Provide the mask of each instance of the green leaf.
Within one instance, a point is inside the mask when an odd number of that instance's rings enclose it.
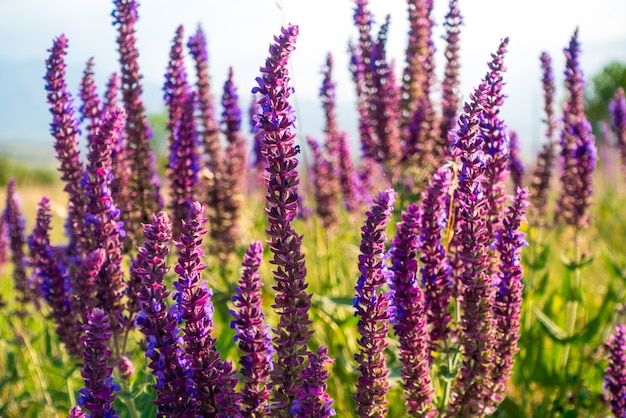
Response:
[[[533,311],[535,316],[547,332],[549,337],[555,341],[563,343],[567,340],[569,336],[567,332],[562,329],[556,324],[540,309],[537,306]]]
[[[584,256],[580,262],[575,262],[574,260],[570,260],[567,256],[561,254],[561,261],[564,266],[569,270],[574,271],[582,268],[589,265],[593,262],[595,258],[594,256],[585,257]]]
[[[514,401],[507,397],[501,403],[498,408],[498,412],[503,412],[507,417],[514,418],[525,418],[525,415],[521,407],[514,402]]]

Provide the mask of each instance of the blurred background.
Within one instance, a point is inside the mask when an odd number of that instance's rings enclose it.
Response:
[[[178,0],[143,0],[139,9],[139,22],[136,26],[144,91],[144,100],[154,125],[162,122],[165,109],[162,97],[163,76],[174,31],[182,23],[188,36],[201,24],[207,35],[214,97],[219,98],[229,66],[233,66],[242,108],[247,109],[259,67],[264,63],[270,43],[282,24],[289,22],[300,25],[301,32],[291,64],[300,134],[320,137],[323,126],[323,112],[317,96],[322,79],[320,70],[328,52],[334,55],[338,108],[341,127],[349,132],[357,154],[355,95],[348,67],[347,44],[357,36],[352,22],[353,6],[352,0],[319,0],[312,2],[297,0]],[[529,161],[543,140],[541,76],[538,56],[543,50],[551,54],[559,88],[557,101],[561,99],[564,61],[562,51],[577,26],[582,46],[582,64],[588,84],[590,97],[594,95],[592,78],[604,72],[610,63],[626,63],[626,0],[528,0],[524,1],[480,0],[459,0],[464,20],[461,37],[462,94],[464,98],[486,73],[486,64],[502,37],[510,37],[505,90],[509,97],[503,108],[504,121],[520,135],[525,158]],[[112,2],[101,0],[0,0],[0,157],[45,166],[54,166],[50,121],[44,89],[45,60],[53,38],[64,32],[69,39],[67,80],[74,97],[86,60],[94,56],[96,77],[100,87],[118,66],[116,29],[112,24]],[[388,54],[397,60],[397,72],[401,71],[408,30],[406,5],[404,1],[370,0],[377,25],[391,14]],[[435,0],[434,17],[437,43],[436,67],[440,75],[443,68],[442,22],[448,8],[448,0]],[[620,64],[612,71],[622,75],[624,66]],[[156,125],[157,138],[162,133]]]

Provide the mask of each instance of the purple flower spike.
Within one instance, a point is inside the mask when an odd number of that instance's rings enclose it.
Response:
[[[258,272],[262,259],[262,244],[257,241],[251,243],[244,257],[242,275],[233,300],[236,310],[229,311],[234,318],[230,327],[235,329],[237,342],[242,354],[240,358],[241,373],[244,378],[243,397],[242,402],[245,407],[242,412],[247,416],[269,416],[269,388],[267,384],[273,364],[272,356],[274,352],[267,326],[264,323],[264,315],[262,311],[262,296],[261,291],[263,286],[262,277]]]
[[[70,276],[70,284],[73,296],[72,307],[75,315],[84,323],[86,322],[86,316],[90,309],[96,306],[93,296],[96,280],[105,261],[107,253],[103,248],[98,248],[84,258],[76,273]]]
[[[350,212],[355,212],[363,201],[361,194],[359,192],[360,180],[353,164],[348,137],[346,132],[340,132],[338,140],[339,176],[340,186],[346,210]]]
[[[196,33],[190,37],[187,45],[194,61],[197,78],[196,82],[200,112],[200,123],[202,128],[201,135],[201,140],[205,153],[209,158],[207,164],[208,170],[215,175],[223,172],[221,157],[221,149],[219,137],[219,126],[216,120],[208,68],[208,58],[205,35],[201,27],[198,27]]]
[[[608,393],[612,411],[616,417],[622,417],[626,416],[626,325],[619,325],[615,326],[615,332],[611,334],[605,346],[609,352],[608,357],[609,365],[605,372],[605,389]]]
[[[143,279],[144,284],[139,295],[141,310],[135,322],[146,337],[147,350],[145,355],[150,361],[149,365],[156,379],[156,398],[154,402],[157,406],[157,413],[161,416],[196,417],[195,390],[186,370],[188,368],[182,345],[183,341],[178,324],[181,318],[176,305],[168,310],[167,299],[169,294],[164,283],[164,278],[169,269],[166,264],[166,258],[169,251],[172,224],[165,213],[154,214],[151,223],[144,225],[144,245],[138,249],[138,256],[142,261],[133,271]]]
[[[311,137],[307,137],[307,141],[312,151],[312,159],[311,166],[316,204],[316,211],[324,228],[330,228],[336,225],[337,221],[337,211],[336,213],[337,199],[336,180],[333,174],[330,162],[326,155],[323,154],[317,141]]]
[[[87,62],[79,88],[79,93],[82,103],[79,109],[81,113],[83,121],[87,120],[87,129],[89,133],[88,136],[94,136],[102,113],[102,106],[98,97],[94,76],[94,61],[91,57]]]
[[[41,289],[44,297],[51,307],[53,319],[56,325],[57,334],[71,355],[80,357],[82,347],[79,339],[81,331],[80,317],[75,316],[71,297],[70,278],[64,264],[55,259],[49,236],[51,229],[50,225],[51,213],[49,198],[43,197],[39,204],[36,219],[36,223],[33,233],[29,238],[29,247],[36,262],[34,266],[39,276]]]
[[[408,44],[405,55],[405,67],[403,72],[402,93],[402,101],[401,105],[404,121],[408,120],[415,111],[419,100],[428,94],[430,74],[428,74],[429,68],[423,64],[430,59],[431,50],[430,45],[432,34],[432,28],[434,24],[431,15],[433,4],[433,0],[408,0],[409,37]]]
[[[197,142],[197,134],[194,119],[195,101],[196,95],[192,92],[188,92],[183,103],[181,118],[175,131],[173,140],[170,145],[170,152],[168,169],[167,173],[171,183],[171,198],[170,203],[174,228],[173,233],[178,233],[182,230],[181,222],[189,219],[190,205],[194,200],[195,192],[199,179],[199,160]]]
[[[424,194],[421,209],[421,220],[419,244],[421,251],[420,259],[422,266],[420,270],[421,282],[424,292],[428,324],[431,324],[430,333],[429,354],[437,348],[441,342],[446,340],[450,332],[448,325],[451,319],[448,309],[454,292],[454,284],[452,278],[452,267],[445,247],[442,242],[442,238],[450,220],[448,211],[450,203],[449,193],[452,179],[452,172],[446,167],[439,169],[434,175],[427,190]]]
[[[90,417],[104,417],[119,418],[112,404],[116,397],[116,393],[120,389],[113,381],[111,374],[113,369],[108,363],[112,353],[108,346],[112,333],[108,317],[102,309],[97,308],[87,313],[87,321],[83,327],[85,335],[81,339],[84,345],[83,354],[83,364],[81,372],[86,387],[80,390],[80,396],[77,402],[80,406],[91,412]]]
[[[68,206],[67,228],[70,241],[68,253],[74,256],[80,254],[78,246],[81,239],[86,201],[81,185],[83,166],[80,160],[78,143],[79,123],[75,115],[75,110],[71,96],[67,91],[65,76],[66,65],[64,59],[67,53],[68,41],[64,34],[54,40],[52,48],[48,50],[50,55],[46,62],[47,73],[45,77],[46,83],[47,99],[53,119],[51,125],[51,132],[55,139],[54,146],[56,153],[56,157],[60,164],[61,178],[65,183],[64,191],[68,193]]]
[[[155,157],[151,149],[150,140],[152,133],[147,119],[145,107],[141,97],[142,93],[141,78],[138,62],[139,55],[136,44],[135,25],[138,19],[138,2],[134,0],[114,0],[115,9],[112,15],[119,31],[117,40],[120,56],[122,97],[127,116],[125,127],[126,141],[126,155],[131,172],[128,181],[129,202],[132,206],[129,213],[131,230],[127,231],[132,237],[139,238],[140,232],[136,229],[140,223],[149,223],[151,214],[160,210],[164,204],[160,195],[160,183],[157,177],[155,167]]]
[[[557,221],[563,220],[568,224],[578,228],[583,228],[590,223],[589,207],[593,190],[592,180],[596,162],[596,153],[595,140],[591,132],[591,126],[586,118],[583,93],[584,89],[584,77],[579,63],[580,47],[578,40],[578,30],[576,30],[570,41],[569,47],[564,50],[566,59],[565,82],[568,93],[568,98],[563,106],[563,127],[560,139],[562,172],[561,177],[562,191],[557,201],[555,216]]]
[[[188,220],[183,221],[180,240],[175,243],[179,251],[178,258],[178,264],[174,267],[179,279],[174,283],[176,290],[173,296],[185,325],[183,329],[186,356],[189,362],[189,367],[192,371],[192,379],[196,393],[198,413],[207,416],[217,413],[220,407],[216,402],[215,393],[223,389],[218,385],[221,363],[219,355],[214,346],[215,340],[211,335],[213,328],[213,306],[211,302],[212,291],[207,287],[206,281],[202,281],[201,272],[206,268],[201,260],[205,257],[202,248],[202,237],[206,232],[203,226],[206,220],[202,215],[204,207],[198,202],[192,202]]]
[[[393,293],[392,301],[395,313],[392,323],[395,332],[398,337],[403,385],[406,400],[407,412],[410,416],[432,416],[433,410],[431,401],[433,393],[433,389],[429,375],[429,356],[428,333],[426,327],[426,310],[424,294],[418,284],[416,275],[418,267],[417,254],[419,243],[417,238],[421,221],[419,206],[412,203],[402,215],[402,221],[398,225],[396,235],[393,240],[391,255],[391,259],[393,275],[391,282]]]
[[[517,189],[517,194],[512,204],[508,209],[503,222],[503,226],[496,234],[496,248],[499,255],[500,266],[498,277],[499,281],[493,309],[495,329],[494,350],[495,354],[492,372],[492,377],[495,383],[491,400],[496,404],[502,400],[506,390],[506,384],[512,372],[513,362],[513,357],[518,351],[517,343],[519,339],[519,335],[523,284],[522,285],[523,268],[521,262],[521,249],[528,244],[524,239],[524,233],[520,232],[520,226],[524,219],[525,210],[528,203],[529,194],[527,189]]]
[[[492,343],[490,334],[493,327],[492,309],[494,290],[488,271],[490,266],[489,257],[489,244],[490,236],[487,226],[489,203],[483,186],[486,180],[483,136],[480,133],[480,125],[487,89],[491,88],[487,82],[482,82],[471,96],[472,103],[466,103],[460,118],[451,154],[459,160],[460,168],[457,192],[459,217],[458,236],[458,256],[463,267],[460,277],[462,297],[462,310],[461,325],[463,332],[460,343],[463,351],[463,362],[451,398],[450,413],[456,416],[479,416],[485,412],[485,392],[490,393],[487,384],[493,360]]]
[[[302,377],[303,381],[301,393],[298,398],[294,401],[290,412],[297,418],[303,418],[314,417],[325,418],[335,416],[336,412],[332,407],[333,401],[327,393],[327,385],[325,381],[331,375],[324,367],[332,362],[327,355],[327,347],[320,347],[316,353],[308,352],[308,366],[303,370]]]
[[[460,103],[460,97],[458,93],[460,82],[460,61],[459,57],[460,43],[460,28],[463,23],[462,17],[456,0],[450,0],[448,13],[445,17],[444,25],[446,32],[445,38],[446,42],[445,55],[446,60],[444,74],[444,78],[441,84],[442,92],[442,106],[440,126],[441,136],[445,139],[451,138],[449,135],[450,130],[454,128],[454,124],[457,117],[458,110]],[[447,151],[449,154],[449,147]]]
[[[509,162],[509,169],[515,191],[523,186],[525,169],[522,161],[520,155],[520,146],[518,137],[516,132],[510,129],[509,134],[509,153],[510,157]]]
[[[355,315],[359,317],[358,329],[360,337],[357,342],[361,347],[359,353],[355,355],[359,377],[357,383],[357,392],[354,398],[357,405],[355,411],[358,417],[384,416],[386,412],[386,394],[390,387],[387,377],[389,371],[385,365],[386,357],[384,351],[388,344],[386,340],[389,328],[388,322],[391,316],[389,295],[381,289],[388,281],[383,269],[383,260],[386,239],[385,230],[394,207],[396,194],[392,189],[380,192],[371,209],[366,214],[367,218],[363,227],[359,259],[359,270],[361,274],[356,285],[356,295],[354,299]]]
[[[611,122],[615,130],[617,137],[617,147],[621,155],[622,165],[626,171],[626,98],[623,87],[620,87],[616,92],[613,100],[610,102],[609,109],[611,113]]]
[[[340,159],[339,152],[339,131],[336,110],[336,104],[335,85],[332,79],[333,61],[331,53],[327,55],[326,63],[322,70],[322,73],[324,77],[319,95],[323,106],[325,118],[325,126],[324,130],[326,145],[326,151],[332,182],[329,186],[332,186],[336,191],[338,188],[338,180]]]
[[[221,199],[216,209],[220,219],[217,228],[210,230],[214,242],[219,244],[213,250],[223,259],[234,251],[238,244],[239,232],[238,226],[243,198],[243,182],[246,177],[247,162],[246,155],[247,151],[245,141],[240,131],[241,123],[241,112],[239,107],[236,87],[234,83],[232,67],[230,68],[228,78],[224,85],[222,100],[223,111],[222,116],[223,131],[227,140],[223,164],[225,169],[221,182],[216,183],[220,188]]]
[[[259,104],[257,95],[253,95],[249,111],[250,117],[250,132],[253,136],[252,154],[253,156],[252,165],[259,173],[259,178],[263,183],[263,174],[266,166],[266,162],[263,153],[263,145],[264,133],[261,129],[255,130],[256,123],[255,118],[257,114],[261,113],[261,109]]]
[[[487,225],[490,234],[498,230],[501,223],[501,215],[504,211],[504,205],[506,200],[505,187],[505,182],[508,176],[509,154],[509,141],[504,121],[499,117],[500,109],[506,97],[502,91],[504,84],[502,74],[507,70],[503,63],[509,39],[505,38],[501,42],[496,53],[492,53],[492,60],[488,63],[489,71],[484,78],[487,87],[484,105],[484,111],[480,119],[480,126],[484,138],[483,149],[485,157],[485,170],[486,178],[483,186],[485,194],[489,203],[488,215],[490,221]]]
[[[280,318],[274,331],[277,359],[271,374],[273,389],[271,408],[275,416],[288,416],[292,403],[299,395],[301,388],[301,373],[304,366],[307,345],[313,332],[310,328],[311,320],[308,313],[311,303],[311,294],[307,292],[305,258],[301,250],[302,238],[290,224],[297,214],[298,204],[297,189],[299,182],[297,169],[299,148],[294,146],[295,134],[292,130],[295,122],[295,112],[289,102],[293,89],[289,84],[287,62],[295,46],[298,30],[298,26],[288,25],[270,46],[270,55],[261,69],[262,77],[257,78],[258,85],[252,92],[261,94],[259,102],[264,113],[257,115],[257,126],[265,132],[264,153],[268,164],[266,176],[268,191],[266,197],[266,211],[269,223],[267,232],[270,236],[269,245],[273,255],[272,263],[277,267],[273,272],[276,283],[273,287],[276,292],[273,307]]]
[[[112,178],[111,165],[111,150],[113,142],[117,139],[125,120],[124,110],[116,109],[104,114],[89,145],[88,156],[88,162],[82,183],[84,192],[88,199],[85,216],[83,251],[90,252],[100,248],[106,249],[106,260],[98,277],[95,284],[97,299],[96,306],[105,310],[110,316],[111,327],[114,333],[121,332],[123,319],[122,314],[123,307],[122,300],[124,282],[122,266],[122,245],[125,234],[120,216],[120,212],[112,199],[110,187]]]
[[[36,297],[36,291],[28,282],[26,270],[27,260],[24,251],[25,239],[25,221],[21,212],[19,201],[15,188],[15,179],[11,178],[7,184],[6,207],[3,216],[6,220],[13,268],[14,287],[17,293],[16,299],[18,303],[17,312],[19,316],[25,315],[25,305],[29,302],[35,301]]]
[[[542,80],[544,95],[544,105],[547,141],[543,146],[537,157],[537,162],[532,176],[530,188],[530,198],[532,215],[532,221],[534,225],[539,225],[545,217],[547,206],[548,193],[552,175],[552,168],[555,157],[555,147],[554,132],[556,129],[556,123],[554,115],[554,108],[555,85],[550,56],[544,52],[540,57],[543,75]]]

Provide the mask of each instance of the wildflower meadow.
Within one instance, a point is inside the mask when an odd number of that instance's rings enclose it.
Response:
[[[244,86],[235,85],[232,67],[223,86],[212,84],[204,29],[179,26],[172,36],[163,85],[167,139],[166,159],[157,158],[146,108],[136,38],[141,9],[136,0],[112,0],[112,23],[117,35],[119,70],[103,85],[95,85],[95,60],[88,60],[77,91],[67,86],[66,62],[71,40],[61,33],[49,42],[48,59],[41,65],[50,117],[50,145],[57,158],[58,179],[45,186],[21,185],[19,176],[8,180],[0,226],[0,417],[626,417],[626,256],[624,252],[626,189],[626,99],[623,88],[615,90],[602,131],[587,118],[581,57],[584,52],[584,33],[563,33],[564,68],[556,68],[548,52],[532,58],[544,76],[531,82],[543,86],[543,145],[530,162],[522,159],[524,142],[499,113],[505,101],[508,38],[493,40],[492,56],[484,56],[484,73],[467,97],[460,97],[460,40],[463,35],[463,1],[449,0],[444,22],[433,21],[433,0],[408,0],[409,35],[404,57],[388,57],[386,44],[390,21],[373,15],[366,0],[353,0],[354,39],[348,46],[350,68],[336,68],[331,54],[320,64],[319,103],[325,117],[320,139],[296,130],[296,86],[290,78],[290,57],[298,47],[298,22],[277,28],[257,77]],[[350,71],[357,99],[358,137],[353,139],[338,123],[334,79],[338,71]],[[432,28],[436,23],[444,28],[445,51],[435,51]],[[567,96],[557,102],[555,74],[563,74]],[[435,54],[443,54],[443,77],[436,76]],[[241,95],[253,95],[251,109],[240,109]]]

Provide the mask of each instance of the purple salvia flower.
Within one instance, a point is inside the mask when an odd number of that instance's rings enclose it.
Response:
[[[376,152],[376,146],[374,141],[372,128],[369,121],[368,106],[366,92],[366,69],[359,49],[355,45],[349,44],[350,62],[350,70],[352,74],[353,81],[356,87],[357,104],[358,120],[359,138],[361,144],[362,160],[374,160]]]
[[[132,206],[129,212],[130,221],[128,226],[133,227],[128,232],[133,238],[140,238],[140,232],[136,229],[140,224],[149,222],[151,214],[161,209],[163,205],[163,201],[160,195],[160,183],[155,170],[155,157],[150,146],[151,130],[147,119],[145,107],[141,98],[142,90],[138,61],[139,54],[136,46],[135,27],[138,17],[138,2],[134,0],[114,0],[115,9],[112,14],[119,31],[117,39],[121,68],[121,81],[122,99],[127,116],[125,127],[126,158],[131,172],[128,179],[128,201]]]
[[[611,113],[611,123],[615,129],[617,137],[617,147],[621,156],[622,166],[626,170],[626,98],[623,87],[619,87],[617,90],[613,99],[608,106]]]
[[[219,138],[219,126],[216,120],[211,89],[210,78],[208,68],[208,58],[205,34],[201,27],[198,27],[196,33],[189,38],[187,45],[194,61],[197,78],[196,87],[197,85],[199,108],[200,108],[201,140],[205,153],[208,157],[207,168],[215,175],[223,172],[221,165],[221,148]]]
[[[542,72],[542,82],[544,97],[544,107],[545,117],[544,121],[546,124],[546,137],[549,141],[553,141],[557,123],[555,118],[554,109],[555,92],[556,88],[552,67],[552,61],[550,55],[544,51],[540,57]]]
[[[204,256],[202,245],[202,236],[206,231],[203,226],[206,220],[202,215],[203,211],[202,205],[196,201],[190,204],[190,212],[187,220],[183,220],[180,240],[175,243],[178,249],[178,264],[174,267],[179,279],[174,283],[176,290],[173,295],[184,322],[183,335],[185,343],[185,353],[192,373],[191,378],[196,392],[197,414],[204,416],[215,416],[219,408],[214,395],[222,389],[218,384],[221,363],[219,354],[214,347],[215,340],[211,335],[213,328],[213,315],[214,309],[211,301],[212,291],[208,288],[207,281],[202,281],[201,273],[206,267],[201,260]]]
[[[133,229],[129,214],[131,210],[128,193],[128,185],[130,172],[129,165],[126,156],[126,147],[124,141],[124,135],[121,131],[117,139],[113,142],[111,152],[111,167],[113,178],[110,186],[112,198],[120,210],[122,219],[124,223],[124,231],[130,231]],[[118,94],[120,87],[120,78],[117,73],[113,73],[108,80],[104,98],[104,106],[109,112],[118,107]],[[127,243],[130,243],[130,235],[126,236]]]
[[[135,322],[146,337],[146,356],[150,361],[149,365],[156,380],[156,398],[153,402],[157,405],[157,413],[161,416],[184,417],[196,417],[195,390],[186,370],[188,367],[182,346],[183,341],[178,324],[181,318],[177,304],[168,309],[167,300],[169,294],[164,283],[164,278],[169,269],[166,264],[171,237],[171,222],[164,212],[152,216],[152,223],[144,225],[144,245],[138,249],[138,260],[141,256],[142,263],[134,268],[134,272],[143,279],[144,286],[140,290],[139,299],[141,310]]]
[[[83,259],[81,264],[77,269],[75,273],[70,276],[70,286],[72,290],[72,301],[71,305],[73,310],[74,315],[84,323],[86,322],[86,314],[96,305],[93,296],[95,288],[95,283],[98,276],[103,265],[107,259],[107,255],[106,250],[102,248],[98,248],[93,251]]]
[[[518,137],[516,132],[512,130],[509,130],[509,169],[511,176],[512,182],[515,190],[522,188],[524,181],[524,174],[525,170],[524,165],[521,159],[520,153],[520,146]]]
[[[404,394],[406,398],[407,414],[411,416],[432,416],[433,412],[432,404],[433,388],[429,375],[429,338],[426,326],[426,310],[424,294],[417,281],[417,273],[418,265],[417,254],[419,245],[418,236],[420,221],[420,215],[419,206],[411,203],[402,214],[402,221],[397,226],[397,233],[393,240],[391,252],[391,260],[393,273],[391,283],[393,294],[392,302],[395,313],[392,323],[395,333],[398,337],[399,355],[402,365],[401,370]]]
[[[420,212],[421,220],[417,226],[420,238],[418,242],[421,249],[420,260],[422,264],[420,269],[421,285],[423,286],[427,317],[427,323],[431,326],[430,331],[429,354],[437,348],[441,342],[446,340],[450,332],[449,325],[451,318],[448,308],[454,293],[454,284],[452,278],[452,269],[445,245],[441,242],[450,221],[449,217],[450,193],[452,174],[449,168],[443,166],[434,175],[427,190],[424,194]]]
[[[174,232],[182,231],[181,222],[189,218],[190,206],[194,199],[195,192],[199,179],[199,162],[197,142],[197,134],[194,119],[195,101],[196,95],[189,90],[184,100],[181,118],[175,132],[173,140],[170,146],[170,154],[167,174],[171,184],[171,196],[170,203],[173,220]]]
[[[383,260],[386,238],[385,230],[393,210],[396,195],[392,188],[379,193],[370,210],[366,214],[367,218],[362,229],[359,260],[360,276],[355,287],[356,295],[353,301],[355,316],[359,316],[358,331],[360,336],[358,342],[361,348],[355,358],[359,375],[357,383],[357,392],[354,398],[357,405],[355,411],[358,417],[383,417],[387,411],[386,402],[386,394],[390,387],[387,377],[389,371],[385,364],[386,358],[384,351],[388,344],[386,340],[389,328],[388,322],[390,318],[389,296],[382,288],[388,280],[383,270]]]
[[[324,228],[330,228],[336,225],[337,221],[337,200],[338,196],[334,187],[335,181],[331,168],[331,164],[326,155],[323,154],[317,141],[311,137],[307,137],[307,141],[312,151],[312,160],[310,164],[312,172],[314,190],[316,205],[316,212],[319,217]]]
[[[339,165],[338,163],[340,188],[343,196],[344,207],[350,212],[355,212],[359,207],[362,201],[359,191],[360,183],[359,185],[360,180],[353,164],[348,137],[346,132],[340,132],[337,143],[338,145],[338,149],[337,153],[339,160]]]
[[[173,235],[178,236],[181,231],[181,222],[188,219],[189,213],[189,207],[194,198],[195,189],[198,182],[199,162],[197,154],[197,140],[195,124],[195,96],[190,91],[184,66],[183,45],[183,26],[178,26],[170,51],[170,58],[165,75],[164,98],[168,108],[168,120],[167,124],[169,148],[169,161],[167,174],[171,187],[170,207],[173,221]]]
[[[56,325],[56,332],[70,354],[79,358],[82,350],[79,338],[81,331],[80,317],[74,315],[70,285],[70,277],[64,264],[54,258],[53,249],[50,243],[50,222],[51,216],[50,201],[48,197],[43,197],[39,204],[33,233],[29,238],[29,244],[30,250],[37,262],[34,266],[39,276],[45,298],[52,310],[52,317]]]
[[[81,406],[75,406],[70,409],[68,416],[68,418],[87,418],[87,416],[83,410],[79,407]]]
[[[339,151],[339,131],[336,110],[336,104],[335,85],[332,79],[333,62],[332,55],[329,53],[322,71],[324,77],[319,95],[324,110],[325,124],[324,130],[326,145],[326,153],[331,176],[330,177],[331,182],[329,186],[333,187],[336,192],[339,188],[339,180],[338,182],[340,160]]]
[[[311,303],[311,294],[307,292],[305,258],[301,250],[302,238],[293,228],[291,224],[297,213],[299,179],[297,170],[299,148],[294,146],[295,134],[292,130],[295,122],[295,112],[288,100],[294,90],[289,84],[287,63],[299,31],[297,26],[288,25],[270,46],[270,55],[261,69],[262,77],[257,78],[258,86],[251,92],[261,94],[260,103],[263,113],[257,116],[257,126],[265,131],[264,152],[267,162],[266,178],[268,189],[266,197],[266,211],[269,223],[267,232],[270,236],[269,245],[273,255],[271,262],[277,268],[273,271],[276,284],[272,287],[276,292],[273,307],[280,318],[274,332],[277,357],[271,376],[273,391],[271,402],[272,413],[279,417],[289,416],[289,411],[293,401],[298,397],[302,386],[301,373],[304,366],[307,345],[314,331],[310,329],[311,321],[308,313]]]
[[[15,188],[15,179],[11,178],[7,184],[6,206],[3,215],[6,219],[10,250],[11,250],[11,260],[13,267],[14,288],[17,293],[16,299],[18,303],[17,312],[18,316],[23,317],[25,314],[25,305],[29,302],[35,301],[36,297],[36,291],[29,282],[26,271],[27,259],[24,251],[25,239],[25,221],[21,212],[19,201]]]
[[[242,409],[241,405],[242,395],[236,391],[236,387],[239,381],[236,370],[234,370],[232,362],[228,361],[224,361],[221,366],[221,373],[219,374],[218,385],[220,389],[215,395],[216,403],[219,407],[217,417],[220,418],[243,418],[248,416],[242,414]]]
[[[302,376],[303,382],[300,394],[294,401],[290,412],[297,418],[305,418],[314,417],[325,418],[335,416],[336,412],[332,407],[333,401],[327,393],[327,388],[326,379],[331,375],[324,367],[333,362],[327,355],[328,351],[326,347],[320,347],[316,353],[308,352],[308,365],[303,369]]]
[[[442,139],[447,140],[450,144],[451,138],[449,135],[450,130],[454,128],[460,103],[459,86],[460,88],[460,61],[459,57],[460,41],[460,29],[463,23],[463,20],[456,0],[450,0],[449,5],[449,10],[444,20],[446,46],[444,54],[446,60],[443,80],[441,84],[442,93],[440,129],[439,129]],[[446,155],[449,155],[449,147],[448,149]]]
[[[605,371],[605,389],[608,394],[613,414],[617,417],[626,417],[626,325],[619,324],[615,328],[615,332],[609,336],[606,346],[608,353],[609,366]]]
[[[481,116],[480,125],[484,141],[483,148],[485,159],[485,170],[486,178],[483,184],[483,189],[489,203],[488,215],[490,221],[487,225],[490,235],[499,228],[506,198],[505,189],[505,182],[508,176],[509,154],[509,147],[505,124],[499,116],[500,108],[503,104],[506,97],[502,91],[504,85],[502,75],[506,70],[503,61],[509,39],[505,37],[501,42],[496,53],[492,53],[492,60],[488,63],[489,71],[484,78],[487,87],[484,105],[484,111]]]
[[[263,183],[263,175],[266,165],[265,157],[262,152],[264,135],[262,129],[255,130],[256,123],[254,119],[257,114],[261,113],[261,109],[256,95],[253,95],[249,111],[250,119],[250,125],[251,129],[250,132],[253,136],[252,155],[252,166],[259,172],[259,180]]]
[[[98,276],[95,283],[96,296],[97,300],[95,306],[104,309],[110,317],[110,323],[114,333],[121,332],[123,303],[122,298],[124,282],[122,266],[123,257],[122,252],[122,246],[125,234],[119,211],[111,196],[110,185],[112,179],[111,164],[111,153],[112,145],[123,128],[125,114],[123,110],[117,109],[104,113],[94,135],[89,143],[88,162],[82,183],[86,195],[88,200],[85,215],[84,240],[83,251],[90,252],[100,248],[106,249],[106,259]]]
[[[426,96],[430,77],[424,64],[431,52],[430,44],[434,22],[431,18],[431,14],[433,6],[433,0],[408,0],[408,17],[409,23],[408,44],[405,54],[405,67],[403,72],[402,89],[402,101],[401,106],[404,122],[408,121],[413,114],[420,99]]]
[[[569,95],[563,106],[563,126],[560,139],[561,155],[561,178],[562,190],[557,202],[555,216],[557,221],[563,220],[568,224],[581,229],[590,223],[589,209],[593,187],[592,183],[596,160],[595,140],[591,132],[591,127],[585,115],[584,99],[583,95],[584,87],[584,77],[579,62],[580,46],[578,42],[578,30],[576,30],[570,41],[569,47],[564,49],[566,59],[565,84]]]
[[[6,218],[3,212],[0,216],[0,275],[4,275],[4,268],[7,262],[8,256],[8,250],[9,246],[8,237],[8,227]],[[0,305],[3,303],[0,297]]]
[[[532,177],[530,187],[530,197],[532,217],[532,223],[538,225],[544,221],[547,205],[548,192],[552,175],[552,169],[555,157],[555,147],[554,132],[556,128],[556,123],[554,115],[554,108],[555,85],[550,56],[544,52],[540,57],[543,76],[542,77],[542,82],[544,94],[544,105],[547,141],[538,154],[535,168]]]
[[[459,279],[462,287],[461,346],[463,353],[463,362],[451,398],[450,413],[456,416],[479,416],[485,413],[484,394],[489,392],[487,385],[493,361],[492,343],[491,334],[493,327],[492,307],[495,290],[489,273],[490,264],[489,256],[490,236],[487,226],[489,204],[483,185],[486,180],[484,146],[480,125],[487,92],[491,87],[484,80],[471,96],[471,103],[466,103],[460,119],[452,149],[452,154],[460,164],[457,193],[458,208],[458,257],[463,266]]]
[[[71,256],[79,255],[79,244],[82,234],[86,197],[83,192],[81,185],[83,166],[80,160],[78,142],[79,122],[75,115],[75,110],[71,96],[68,92],[65,77],[66,64],[64,60],[68,44],[67,38],[63,34],[54,40],[52,48],[48,50],[50,55],[46,62],[46,83],[47,99],[53,119],[51,125],[51,132],[55,139],[54,146],[56,153],[56,157],[60,164],[61,180],[65,182],[64,191],[68,193],[68,214],[66,226],[70,242],[68,250]]]
[[[83,343],[83,365],[81,371],[85,386],[80,392],[78,404],[82,407],[91,412],[87,417],[102,417],[119,418],[112,404],[116,397],[116,393],[120,388],[113,382],[112,373],[113,367],[108,364],[112,353],[108,346],[113,333],[108,315],[101,309],[95,308],[87,313],[87,322],[83,325],[84,335],[81,339]]]
[[[241,123],[241,113],[238,103],[237,91],[233,79],[233,71],[230,67],[228,78],[224,85],[222,100],[223,111],[222,116],[222,129],[228,142],[224,154],[224,172],[219,187],[221,187],[220,193],[223,197],[217,208],[220,219],[219,227],[215,232],[211,229],[211,235],[215,244],[219,243],[215,248],[217,255],[224,259],[235,250],[238,242],[239,234],[238,226],[242,203],[244,199],[243,192],[244,181],[246,177],[247,163],[246,146],[244,138],[240,131]]]
[[[251,243],[244,257],[242,275],[233,300],[236,310],[229,311],[234,318],[231,324],[231,328],[235,329],[237,342],[242,354],[240,358],[241,374],[243,376],[242,403],[245,407],[242,411],[246,416],[269,416],[269,389],[268,385],[269,373],[273,366],[272,356],[274,352],[268,328],[264,323],[264,315],[262,311],[262,296],[261,291],[263,286],[262,277],[258,272],[261,264],[263,251],[261,242],[256,241]]]
[[[87,120],[87,126],[88,136],[92,136],[96,134],[97,127],[102,113],[102,107],[97,92],[97,88],[95,84],[94,73],[94,61],[92,56],[87,62],[79,87],[79,96],[82,102],[79,108],[83,121]]]
[[[492,371],[492,378],[495,383],[491,399],[496,406],[502,400],[506,390],[506,384],[511,374],[514,361],[513,357],[519,350],[517,345],[520,335],[520,322],[523,285],[522,281],[523,271],[521,260],[521,250],[527,244],[520,229],[528,203],[529,194],[527,189],[518,188],[513,202],[509,207],[503,221],[503,226],[496,234],[496,248],[499,255],[500,267],[498,277],[499,281],[493,308],[494,314],[495,335],[494,342],[494,365]]]
[[[128,380],[131,376],[135,374],[135,369],[134,365],[130,359],[125,355],[120,356],[118,361],[117,368],[119,371],[121,379]]]

